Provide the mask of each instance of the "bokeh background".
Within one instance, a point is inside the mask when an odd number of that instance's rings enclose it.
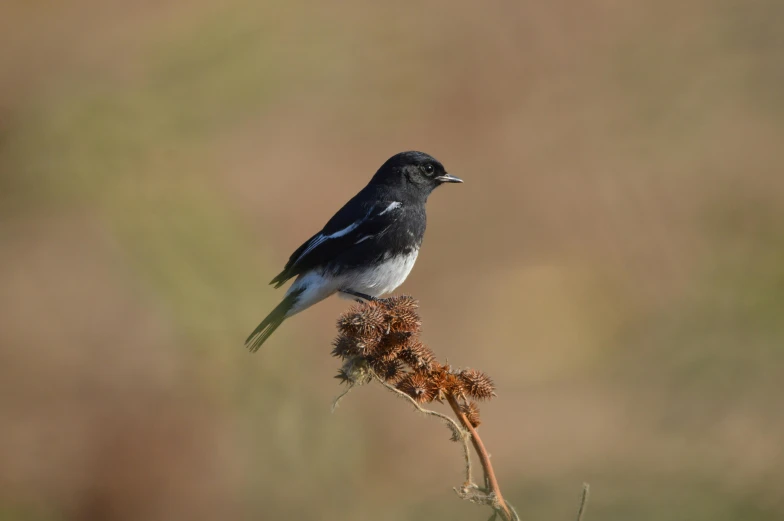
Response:
[[[483,407],[483,432],[506,496],[526,519],[572,519],[583,480],[593,485],[587,520],[779,520],[784,518],[784,72],[784,3],[775,0],[418,2],[98,1],[4,1],[0,11],[0,520],[427,519],[484,520],[489,512],[455,498],[451,488],[461,481],[461,455],[446,430],[375,386],[352,392],[332,414],[330,401],[341,391],[329,353],[335,319],[348,303],[334,298],[286,323],[256,356],[243,350],[243,339],[283,294],[266,285],[289,256],[394,152],[417,148],[433,154],[467,183],[438,189],[429,202],[430,227],[418,265],[401,290],[421,299],[426,341],[453,365],[481,368],[497,382],[498,398]]]

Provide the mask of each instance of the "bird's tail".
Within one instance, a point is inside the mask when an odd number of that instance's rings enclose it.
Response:
[[[281,303],[272,310],[269,314],[255,329],[249,336],[245,342],[246,347],[252,352],[256,352],[261,346],[283,322],[287,317],[288,313],[294,305],[301,292],[302,291],[295,291],[285,296]]]

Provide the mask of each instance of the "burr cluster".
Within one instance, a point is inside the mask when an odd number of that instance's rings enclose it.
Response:
[[[453,370],[449,365],[439,363],[431,349],[420,340],[421,321],[417,312],[418,302],[407,295],[380,300],[357,303],[339,317],[337,325],[339,333],[333,344],[332,355],[344,361],[336,377],[349,385],[368,382],[375,377],[394,386],[420,404],[443,400],[449,395],[460,401],[460,410],[475,428],[480,424],[479,408],[474,400],[485,400],[495,396],[493,382],[486,374],[474,369]]]

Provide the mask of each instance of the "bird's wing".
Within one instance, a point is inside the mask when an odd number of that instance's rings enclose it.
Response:
[[[269,283],[278,288],[291,278],[318,266],[324,266],[357,245],[384,232],[394,218],[395,211],[401,207],[400,202],[380,202],[373,198],[363,197],[361,191],[334,215],[320,232],[316,234],[303,244],[292,254],[282,272]]]

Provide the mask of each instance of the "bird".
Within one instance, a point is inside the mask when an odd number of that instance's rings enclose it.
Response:
[[[324,227],[294,251],[283,269],[269,284],[279,288],[292,278],[296,278],[281,301],[246,339],[245,346],[254,353],[285,320],[336,293],[349,298],[368,300],[378,300],[380,296],[392,292],[405,281],[416,261],[426,228],[426,203],[432,191],[444,183],[463,183],[461,179],[448,173],[440,162],[430,155],[420,151],[407,151],[393,155],[375,173],[366,186],[337,211]]]

